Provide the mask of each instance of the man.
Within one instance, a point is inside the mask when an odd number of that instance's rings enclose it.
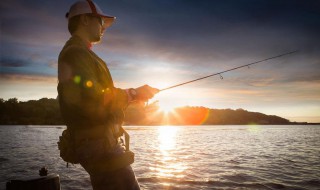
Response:
[[[124,116],[124,111],[130,102],[137,101],[146,101],[154,96],[159,90],[155,88],[145,85],[136,89],[129,89],[125,90],[114,87],[113,81],[105,62],[94,53],[91,49],[92,44],[100,42],[106,28],[112,24],[115,18],[104,14],[96,4],[89,0],[84,1],[79,1],[72,5],[66,16],[68,19],[68,29],[72,36],[66,43],[59,56],[58,65],[58,77],[59,81],[58,88],[59,100],[61,112],[67,126],[67,130],[71,135],[74,142],[74,150],[78,161],[90,175],[91,182],[94,190],[107,189],[140,189],[134,174],[130,165],[133,161],[133,153],[129,151],[128,138],[125,145],[120,137],[124,134],[129,137],[122,127]]]

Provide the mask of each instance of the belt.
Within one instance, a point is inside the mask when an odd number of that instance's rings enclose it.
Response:
[[[108,125],[110,126],[104,125],[91,127],[85,128],[74,128],[74,135],[76,144],[85,141],[90,141],[94,140],[103,139],[107,140],[110,146],[112,147],[116,145],[118,135],[115,134],[115,128],[118,126],[115,124],[113,125]]]
[[[75,139],[93,139],[104,138],[105,136],[105,134],[106,126],[94,126],[96,127],[80,128],[74,128],[73,132],[74,132]]]

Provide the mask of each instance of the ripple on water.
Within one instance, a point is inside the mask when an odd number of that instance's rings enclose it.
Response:
[[[319,160],[320,150],[320,127],[314,126],[278,126],[259,126],[259,130],[248,130],[248,126],[206,126],[184,127],[144,127],[134,126],[131,130],[128,126],[131,139],[131,148],[135,154],[135,162],[132,166],[143,189],[188,189],[195,190],[202,189],[206,190],[210,189],[317,189],[320,185],[320,164]],[[77,165],[66,168],[66,163],[59,158],[56,142],[63,129],[57,126],[50,128],[40,128],[17,126],[0,127],[0,149],[2,154],[0,158],[1,169],[0,173],[1,179],[1,187],[5,186],[5,181],[37,173],[40,168],[45,165],[49,168],[49,173],[59,173],[63,190],[74,189],[91,189],[89,176],[81,166]]]
[[[1,157],[0,158],[0,164],[4,162],[8,162],[9,160],[9,159]]]

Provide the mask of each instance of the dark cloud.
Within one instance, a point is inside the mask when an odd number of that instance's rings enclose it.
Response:
[[[1,74],[0,76],[0,80],[11,81],[19,81],[23,83],[28,82],[36,82],[51,83],[55,83],[57,82],[57,78],[52,76],[42,75],[36,75],[18,74]]]
[[[57,60],[49,60],[48,65],[50,67],[56,69],[58,68],[58,64]]]
[[[291,50],[299,49],[307,55],[298,62],[320,59],[319,54],[307,54],[310,50],[316,52],[320,51],[320,39],[318,35],[320,31],[320,9],[318,1],[278,0],[245,0],[237,1],[233,0],[219,1],[204,0],[200,1],[172,0],[153,1],[145,0],[121,0],[117,1],[105,0],[98,0],[94,1],[106,12],[117,17],[116,23],[107,31],[106,38],[101,47],[106,47],[106,58],[112,68],[132,68],[129,62],[149,61],[170,63],[183,70],[192,69],[197,73],[204,73],[236,66],[261,59]],[[61,1],[19,0],[5,0],[0,2],[1,18],[1,53],[6,65],[17,66],[22,66],[26,63],[11,60],[29,60],[28,55],[37,54],[43,58],[29,59],[39,64],[45,64],[51,67],[57,67],[54,63],[62,46],[68,37],[67,22],[64,16],[74,0]],[[318,65],[313,66],[319,70]]]
[[[3,74],[13,74],[24,75],[24,74],[32,76],[32,75],[37,76],[56,76],[57,62],[55,59],[47,60],[44,58],[38,55],[31,55],[33,56],[23,58],[21,57],[14,58],[9,56],[10,57],[7,57],[1,58],[0,63],[0,73]]]
[[[1,67],[25,67],[31,65],[30,61],[21,59],[16,59],[11,57],[7,57],[5,58],[1,58],[0,63]]]
[[[258,59],[284,52],[299,49],[320,49],[320,38],[317,37],[320,32],[320,16],[317,6],[317,1],[308,1],[308,3],[300,1],[253,1],[249,0],[237,1],[183,1],[174,0],[170,1],[134,1],[100,2],[104,7],[108,7],[112,14],[118,16],[117,22],[110,30],[110,36],[116,34],[117,38],[110,38],[104,44],[116,49],[121,49],[122,53],[132,56],[132,59],[141,59],[141,57],[166,61],[176,64],[196,65],[209,66],[213,64],[221,64],[237,62],[247,58]]]
[[[300,1],[253,1],[249,0],[235,1],[195,1],[173,0],[169,2],[165,1],[138,1],[132,2],[128,0],[120,3],[112,3],[110,6],[107,1],[102,3],[120,17],[117,23],[120,27],[129,28],[132,34],[142,34],[147,37],[156,35],[159,38],[169,39],[173,40],[178,39],[186,40],[201,35],[217,35],[241,26],[248,27],[248,31],[253,30],[258,27],[262,27],[268,29],[270,26],[292,28],[304,28],[305,31],[315,33],[319,30],[319,12],[314,5],[313,1],[307,3]]]

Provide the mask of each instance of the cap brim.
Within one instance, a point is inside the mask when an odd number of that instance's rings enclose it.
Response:
[[[113,23],[115,21],[116,17],[105,15],[98,15],[100,16],[104,19],[104,23],[103,27],[106,28],[110,27]]]

